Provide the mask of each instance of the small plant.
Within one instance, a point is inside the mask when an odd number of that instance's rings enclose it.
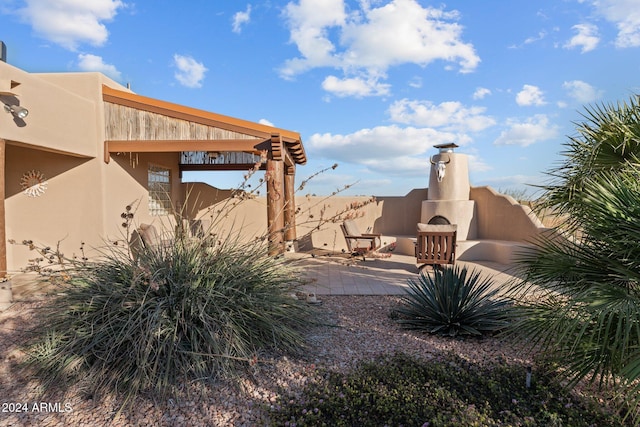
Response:
[[[448,355],[435,360],[424,361],[399,353],[391,356],[382,356],[372,361],[362,362],[351,373],[318,372],[318,380],[307,384],[301,393],[284,393],[278,402],[270,408],[271,426],[311,426],[456,426],[617,426],[624,425],[616,414],[607,413],[588,397],[568,394],[556,380],[554,372],[545,366],[535,370],[532,381],[527,388],[526,373],[528,367],[520,365],[477,365],[454,355]]]
[[[465,267],[454,266],[434,270],[433,277],[423,271],[420,275],[418,281],[409,280],[409,289],[402,299],[402,303],[393,313],[398,323],[407,329],[428,331],[429,333],[453,336],[460,335],[481,335],[485,333],[497,331],[507,326],[506,313],[509,304],[506,299],[497,297],[497,289],[491,289],[493,284],[490,278],[481,278],[480,273],[474,270],[470,271]]]

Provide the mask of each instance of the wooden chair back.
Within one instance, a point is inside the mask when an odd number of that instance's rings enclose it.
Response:
[[[416,262],[419,264],[435,266],[455,263],[457,228],[455,225],[431,225],[424,227],[420,227],[417,235],[416,250]]]

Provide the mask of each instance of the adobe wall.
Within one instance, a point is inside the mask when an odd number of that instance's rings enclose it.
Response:
[[[427,199],[428,189],[416,189],[403,196],[375,197],[375,202],[366,204],[370,197],[344,196],[321,197],[301,196],[296,197],[296,204],[299,211],[296,218],[297,224],[298,246],[302,251],[315,248],[336,251],[346,250],[346,244],[340,226],[341,221],[329,222],[324,221],[340,212],[346,212],[354,218],[358,227],[362,233],[369,231],[382,234],[388,238],[383,238],[383,245],[393,242],[395,236],[415,236],[417,223],[420,222],[420,213],[422,201]],[[542,224],[527,206],[519,205],[513,198],[498,193],[489,187],[471,187],[470,198],[476,202],[476,214],[478,227],[478,239],[501,240],[519,242],[527,242],[545,229]],[[260,197],[247,201],[238,202],[229,216],[219,222],[219,230],[240,230],[249,239],[266,233],[266,198]],[[217,217],[218,213],[223,205],[231,206],[227,198],[229,193],[201,183],[184,184],[192,200],[188,205],[190,210],[195,217]],[[349,206],[355,206],[359,204],[365,205],[355,210],[349,210]]]
[[[182,200],[181,188],[178,176],[178,157],[176,153],[160,154],[141,154],[131,158],[127,155],[114,156],[108,165],[100,158],[87,159],[7,144],[6,157],[6,237],[18,241],[31,240],[42,245],[54,247],[59,241],[61,250],[66,256],[80,255],[80,245],[84,242],[87,256],[96,256],[110,241],[127,239],[125,230],[121,225],[123,221],[120,216],[128,204],[136,206],[135,223],[153,223],[160,228],[164,226],[172,228],[173,218],[166,216],[150,216],[147,183],[147,169],[149,162],[171,168],[172,184],[172,199]],[[47,182],[46,190],[37,197],[30,197],[23,192],[20,181],[24,174],[32,169],[43,174]],[[23,246],[7,245],[7,261],[9,272],[14,273],[25,267],[30,259],[37,255]]]
[[[476,201],[476,208],[478,239],[506,240],[520,242],[528,242],[535,238],[538,234],[546,229],[542,223],[528,206],[521,205],[516,200],[509,196],[500,194],[490,187],[471,187],[470,198]]]
[[[1,95],[0,99],[5,103],[19,105],[28,109],[29,113],[25,119],[17,119],[4,111],[0,111],[0,138],[16,143],[83,157],[93,157],[102,156],[102,145],[96,142],[103,141],[104,118],[101,109],[101,82],[108,82],[97,73],[76,73],[64,74],[56,78],[51,75],[29,73],[0,61],[0,90],[9,90],[12,81],[20,84],[11,89],[16,95]],[[66,87],[59,86],[56,82],[65,79]],[[109,84],[118,84],[109,80]]]

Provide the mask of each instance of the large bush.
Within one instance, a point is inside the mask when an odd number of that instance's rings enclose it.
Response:
[[[297,269],[281,259],[268,256],[264,245],[256,243],[244,244],[228,239],[213,247],[203,240],[179,239],[168,244],[142,251],[134,262],[127,251],[109,250],[96,261],[75,262],[64,271],[68,282],[60,294],[43,309],[40,323],[34,329],[35,336],[29,347],[29,367],[35,370],[46,386],[79,383],[95,394],[124,392],[125,402],[146,391],[161,395],[172,392],[175,386],[187,381],[229,377],[257,362],[261,351],[267,349],[295,351],[304,346],[300,329],[307,322],[308,306],[292,297],[299,275]]]

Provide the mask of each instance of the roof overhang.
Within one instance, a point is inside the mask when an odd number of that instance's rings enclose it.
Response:
[[[116,89],[103,85],[103,102],[121,106],[195,124],[241,134],[242,138],[213,139],[205,137],[201,138],[175,139],[147,139],[139,138],[134,135],[127,135],[126,139],[112,139],[108,137],[105,143],[105,159],[108,159],[109,153],[126,151],[136,152],[203,151],[228,151],[259,152],[265,149],[272,149],[277,143],[273,140],[276,134],[283,147],[283,156],[288,156],[291,163],[300,164],[305,164],[307,160],[301,138],[299,133],[258,123],[227,116],[155,99]]]

